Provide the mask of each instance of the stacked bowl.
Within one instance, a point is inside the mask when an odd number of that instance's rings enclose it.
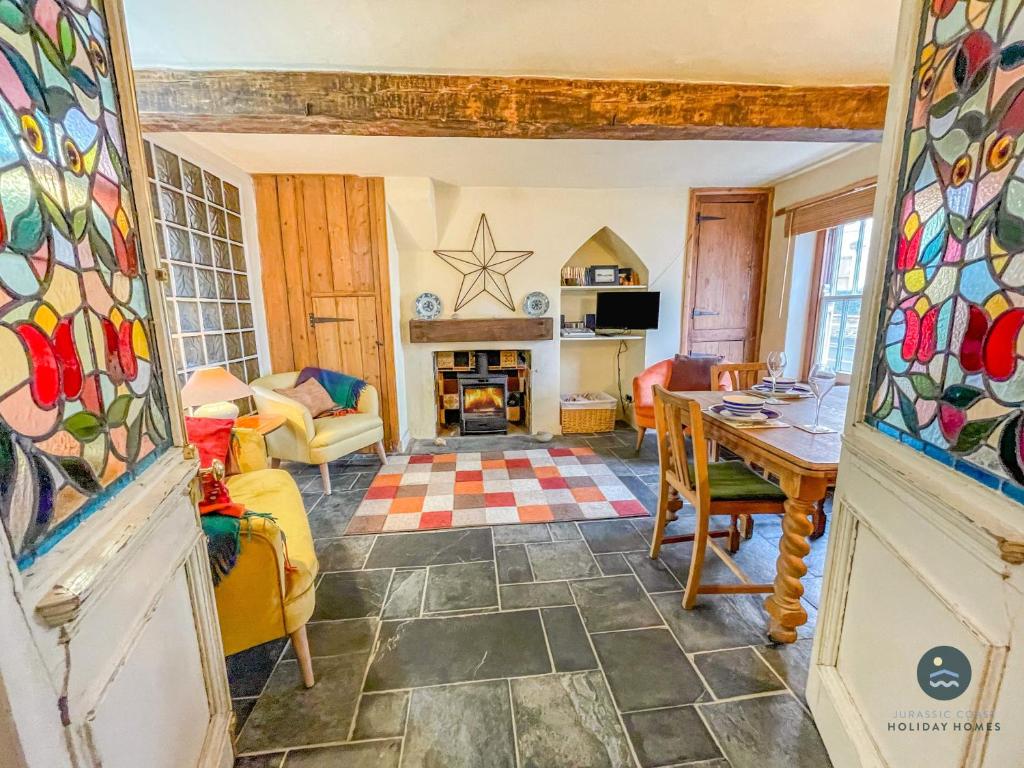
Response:
[[[793,378],[781,377],[776,378],[774,385],[774,390],[772,390],[773,384],[771,377],[762,377],[762,387],[767,390],[777,393],[784,393],[790,391],[797,384],[797,380]]]
[[[748,395],[728,393],[723,396],[722,401],[724,408],[734,415],[750,417],[762,411],[765,402],[763,398],[756,397]]]

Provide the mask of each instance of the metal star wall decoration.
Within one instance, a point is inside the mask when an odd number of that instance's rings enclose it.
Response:
[[[463,275],[454,311],[458,311],[482,293],[486,293],[500,302],[510,310],[515,312],[515,304],[509,289],[507,277],[508,273],[532,255],[533,251],[510,251],[497,249],[485,214],[481,214],[478,227],[470,250],[434,250],[435,254]]]

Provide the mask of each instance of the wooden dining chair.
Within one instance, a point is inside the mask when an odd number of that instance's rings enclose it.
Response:
[[[694,541],[690,567],[682,603],[683,609],[693,608],[699,594],[771,593],[774,588],[772,583],[752,583],[727,552],[713,540],[718,537],[710,529],[711,517],[717,515],[735,516],[765,514],[783,514],[786,496],[780,488],[760,476],[740,461],[709,462],[701,408],[697,401],[674,394],[659,386],[654,386],[654,398],[660,469],[657,517],[651,544],[650,558],[657,559],[662,545],[683,541]],[[669,506],[673,492],[691,503],[695,510],[696,525],[694,534],[687,536],[664,536],[669,516]],[[739,584],[701,584],[701,574],[708,547],[712,550],[739,579]]]
[[[712,391],[737,391],[750,389],[754,385],[760,383],[762,377],[768,374],[767,363],[757,362],[747,363],[722,363],[711,367],[710,374],[710,385]]]
[[[740,391],[750,389],[753,385],[760,383],[762,376],[768,374],[767,363],[751,362],[749,363],[723,363],[713,366],[710,371],[710,383],[712,391]],[[755,531],[752,519],[748,515],[742,518],[733,520],[733,527],[738,526],[744,539],[750,539]],[[712,453],[713,457],[718,458],[718,448],[714,445]]]

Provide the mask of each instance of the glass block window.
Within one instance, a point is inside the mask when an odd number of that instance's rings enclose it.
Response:
[[[184,384],[190,372],[197,368],[214,365],[224,367],[240,379],[248,382],[259,376],[253,316],[238,188],[187,160],[147,140],[146,144],[147,164],[159,246],[170,277],[164,285],[172,334],[175,369],[180,386]],[[244,413],[250,405],[239,401],[238,405]]]

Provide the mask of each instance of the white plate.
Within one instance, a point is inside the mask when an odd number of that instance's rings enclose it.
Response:
[[[773,391],[770,385],[757,384],[752,386],[751,390],[761,395],[784,399],[797,399],[809,397],[813,397],[812,393],[802,385],[798,385],[787,391]]]
[[[731,412],[723,405],[719,404],[711,407],[711,411],[724,419],[742,422],[759,423],[779,418],[781,414],[776,411],[769,409],[762,410],[753,414],[740,416]]]

